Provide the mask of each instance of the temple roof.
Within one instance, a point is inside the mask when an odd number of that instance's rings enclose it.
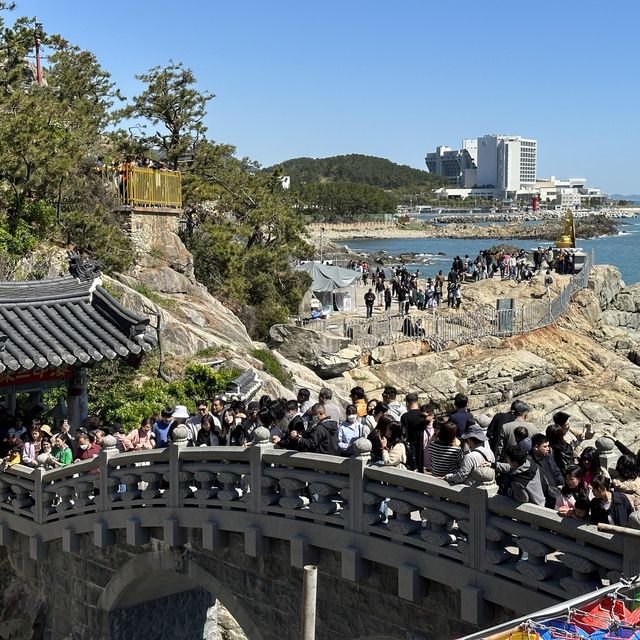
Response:
[[[94,264],[83,260],[76,254],[70,254],[71,275],[53,279],[18,282],[0,282],[0,371],[24,371],[57,367],[67,364],[88,365],[107,359],[150,351],[156,341],[146,333],[149,320],[126,309],[101,286],[101,277]]]

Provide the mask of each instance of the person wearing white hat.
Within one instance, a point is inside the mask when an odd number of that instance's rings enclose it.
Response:
[[[173,411],[172,416],[172,420],[168,432],[168,440],[171,441],[173,440],[173,432],[177,426],[181,425],[185,425],[190,415],[185,405],[176,405]],[[189,441],[192,446],[193,442]]]

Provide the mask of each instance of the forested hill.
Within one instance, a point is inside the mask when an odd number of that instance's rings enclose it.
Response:
[[[435,187],[439,179],[425,171],[410,167],[406,165],[400,165],[383,158],[359,154],[344,155],[317,159],[305,157],[290,159],[268,169],[272,170],[279,166],[283,174],[291,177],[292,185],[334,181],[362,183],[371,185],[386,189],[397,189],[405,187],[420,186]]]

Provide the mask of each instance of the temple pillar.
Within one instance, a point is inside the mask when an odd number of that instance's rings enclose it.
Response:
[[[73,432],[85,423],[88,417],[87,371],[85,367],[74,367],[73,373],[68,386],[67,405],[68,420]]]

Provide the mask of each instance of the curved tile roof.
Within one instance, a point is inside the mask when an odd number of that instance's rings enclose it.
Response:
[[[150,320],[126,309],[102,287],[99,275],[91,271],[77,272],[79,277],[68,276],[47,280],[16,282],[0,282],[0,372],[50,368],[68,364],[84,364],[151,351],[156,341],[145,332]]]

